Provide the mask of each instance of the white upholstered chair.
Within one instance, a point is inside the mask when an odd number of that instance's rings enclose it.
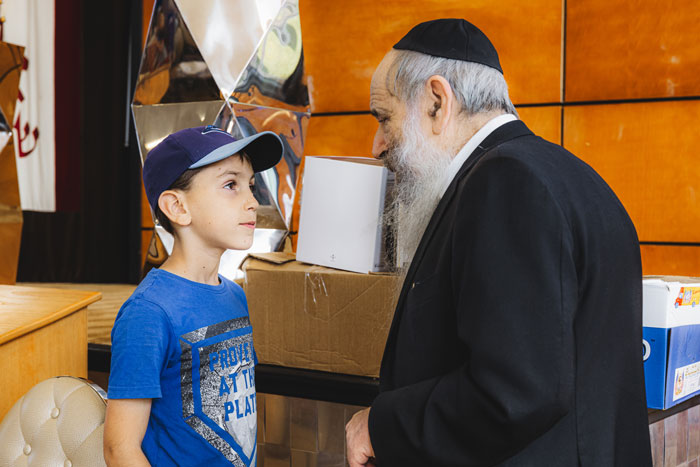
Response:
[[[106,402],[106,395],[102,389],[83,379],[65,376],[48,379],[37,384],[16,402],[0,423],[0,467],[41,467],[52,466],[75,467],[99,467],[105,465],[103,454],[103,433]]]

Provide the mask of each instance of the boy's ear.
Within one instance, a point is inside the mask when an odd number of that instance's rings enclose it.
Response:
[[[167,190],[160,194],[158,201],[158,205],[160,209],[168,218],[172,223],[181,226],[188,226],[191,222],[191,216],[188,210],[184,197],[182,193],[174,190]]]

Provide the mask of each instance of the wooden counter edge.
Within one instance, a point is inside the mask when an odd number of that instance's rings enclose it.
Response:
[[[60,292],[64,294],[68,292],[73,292],[77,294],[83,295],[83,298],[53,313],[45,315],[42,318],[24,326],[19,327],[0,335],[0,345],[4,344],[50,323],[58,320],[76,311],[86,307],[102,298],[102,292],[93,292],[81,290],[43,288],[14,286],[13,287],[44,292]]]

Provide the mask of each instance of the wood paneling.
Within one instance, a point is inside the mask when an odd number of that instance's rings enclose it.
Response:
[[[0,301],[3,305],[0,309],[0,373],[3,383],[0,400],[0,420],[17,399],[37,383],[50,377],[64,375],[87,377],[87,306],[100,298],[100,294],[96,292],[82,292],[71,290],[45,289],[30,287],[0,286]]]
[[[141,235],[141,265],[145,264],[146,259],[149,246],[151,241],[154,234],[154,230],[142,230]]]
[[[0,345],[0,374],[3,382],[0,394],[0,420],[21,396],[39,382],[55,376],[73,376],[87,378],[87,310],[83,308],[46,326],[37,329],[16,339]]]
[[[4,148],[0,152],[0,205],[16,207],[20,207],[20,199],[18,183],[18,177],[14,147],[14,137],[11,137]]]
[[[562,110],[561,106],[549,106],[545,107],[534,107],[518,108],[517,110],[522,121],[537,135],[549,141],[557,144],[561,144],[561,115]]]
[[[375,119],[370,114],[357,114],[353,115],[329,116],[315,116],[311,117],[303,155],[364,156],[371,157],[371,152],[374,135],[378,125]],[[517,109],[521,118],[534,133],[550,141],[560,144],[561,136],[561,106],[548,106],[546,107],[529,107]]]
[[[8,211],[0,210],[0,284],[14,284],[16,280],[21,239],[22,227],[22,215],[20,211]],[[13,215],[9,220],[15,220],[10,222],[3,222],[3,214],[9,214]]]
[[[10,137],[5,147],[0,150],[0,284],[14,284],[16,280],[21,239],[23,218],[20,208],[20,200],[13,137]]]
[[[0,344],[7,342],[64,317],[100,299],[100,293],[89,291],[64,290],[48,288],[24,287],[0,285],[0,302],[2,306],[0,310]]]
[[[560,101],[562,17],[562,0],[508,0],[497,2],[486,0],[426,0],[418,2],[409,2],[397,0],[342,0],[322,2],[311,0],[300,0],[300,11],[306,70],[313,112],[368,110],[369,88],[372,73],[386,52],[416,24],[431,19],[453,17],[464,18],[476,25],[491,39],[499,53],[502,67],[510,86],[511,97],[515,103],[556,102]]]
[[[144,228],[154,228],[154,223],[150,206],[146,195],[144,186],[142,180],[140,184],[141,188],[141,226]]]
[[[697,129],[700,125],[700,101],[665,102],[565,107],[564,136],[565,147],[587,162],[605,179],[621,200],[634,222],[641,241],[700,242],[700,165],[697,153]]]
[[[659,2],[644,0],[588,0],[567,2],[566,59],[566,100],[601,100],[700,95],[700,82],[697,78],[697,71],[700,67],[700,46],[698,42],[698,25],[700,21],[700,11],[697,0],[670,0]]]
[[[367,114],[356,114],[354,115],[324,116],[313,116],[310,120],[307,137],[305,142],[304,155],[335,156],[360,156],[371,157],[371,152],[374,135],[378,124],[372,116]],[[533,132],[548,140],[559,144],[561,140],[561,106],[552,106],[550,107],[531,107],[518,109],[520,116]],[[295,248],[299,209],[298,195],[295,199],[292,223],[292,239]],[[301,190],[301,180],[299,180],[297,193]],[[300,171],[303,175],[303,160]]]
[[[304,155],[321,156],[325,155],[340,156],[364,156],[371,157],[373,139],[378,126],[377,121],[370,114],[358,114],[356,115],[330,116],[313,116],[310,120],[304,150]]]
[[[644,275],[674,275],[700,277],[700,246],[677,246],[655,245],[641,245],[642,266]]]

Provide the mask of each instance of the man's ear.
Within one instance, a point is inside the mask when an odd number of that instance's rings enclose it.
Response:
[[[191,222],[191,216],[188,209],[185,198],[182,192],[173,190],[167,190],[160,194],[158,201],[158,205],[161,210],[168,218],[172,223],[182,226],[188,226]]]
[[[432,75],[426,82],[426,89],[428,109],[427,109],[431,122],[433,134],[438,135],[444,132],[448,125],[452,113],[455,97],[450,85],[446,79],[439,75]]]

